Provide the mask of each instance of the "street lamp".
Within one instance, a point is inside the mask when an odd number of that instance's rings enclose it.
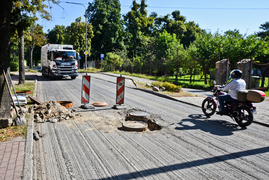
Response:
[[[85,24],[86,28],[85,43],[85,53],[84,51],[85,57],[85,69],[87,69],[87,53],[88,55],[87,48],[87,17],[85,4],[84,6],[82,3],[70,2],[66,2],[66,3],[78,5],[82,5],[85,9]]]

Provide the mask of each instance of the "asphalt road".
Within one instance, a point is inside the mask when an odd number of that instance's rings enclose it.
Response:
[[[90,102],[101,101],[108,102],[109,106],[84,112],[75,120],[70,120],[54,123],[35,123],[35,131],[39,131],[43,136],[40,140],[34,142],[34,168],[33,179],[269,179],[269,132],[267,127],[256,124],[243,128],[238,127],[230,118],[214,116],[207,120],[203,115],[200,108],[160,97],[135,89],[131,81],[126,80],[125,103],[127,109],[137,108],[150,113],[163,128],[155,131],[133,132],[118,130],[125,117],[127,111],[110,109],[116,102],[116,78],[99,74],[92,74],[91,91],[91,97]],[[79,107],[81,103],[81,75],[75,80],[66,79],[60,80],[51,80],[38,76],[38,99],[44,102],[51,100],[58,101],[68,100],[73,102],[75,107]]]

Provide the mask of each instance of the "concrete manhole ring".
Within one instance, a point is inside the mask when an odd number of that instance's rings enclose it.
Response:
[[[140,121],[124,121],[122,125],[122,128],[120,129],[127,131],[144,131],[148,128],[148,124],[144,122]]]
[[[133,111],[135,112],[131,112],[129,115],[129,117],[133,120],[139,120],[137,121],[142,120],[142,121],[150,117],[150,114],[142,111]]]

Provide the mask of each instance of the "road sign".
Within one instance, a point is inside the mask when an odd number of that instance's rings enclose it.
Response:
[[[101,54],[100,57],[102,59],[104,59],[104,54]]]

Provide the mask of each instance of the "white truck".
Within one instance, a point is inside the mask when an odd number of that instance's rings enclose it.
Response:
[[[79,54],[74,50],[73,49],[73,45],[55,44],[47,44],[41,48],[41,67],[42,75],[46,77],[53,78],[68,77],[70,75],[71,79],[75,79],[78,75],[78,64],[77,60],[79,60]]]

